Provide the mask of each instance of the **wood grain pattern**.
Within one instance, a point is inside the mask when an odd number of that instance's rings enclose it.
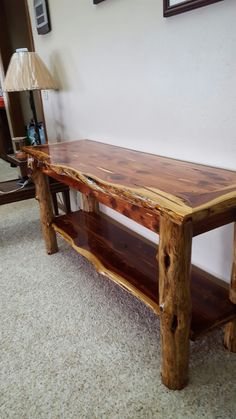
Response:
[[[234,231],[233,250],[233,260],[231,277],[230,294],[229,296],[231,301],[235,304],[236,304],[236,222],[234,225]]]
[[[98,271],[106,275],[140,299],[152,309],[156,314],[160,314],[159,305],[158,278],[159,274],[156,259],[157,246],[129,229],[121,225],[104,214],[88,213],[81,211],[80,211],[58,217],[53,221],[52,225],[78,252],[82,254],[93,263]],[[193,266],[191,272],[191,290],[192,306],[191,339],[195,340],[215,328],[225,324],[236,317],[236,307],[228,299],[229,285],[219,280],[213,276]]]
[[[160,222],[159,266],[159,302],[160,308],[162,361],[161,374],[163,383],[170,389],[181,389],[185,387],[188,381],[189,349],[190,328],[192,311],[191,303],[190,286],[191,249],[192,239],[192,223],[188,222],[180,226],[171,222],[168,217],[162,216]]]
[[[147,208],[159,214],[166,213],[176,222],[182,222],[184,218],[191,218],[197,222],[209,217],[209,214],[222,213],[222,206],[227,205],[228,210],[235,207],[236,195],[236,172],[186,162],[139,152],[93,141],[82,140],[34,147],[25,147],[24,150],[29,154],[57,173],[85,183],[93,190],[108,193],[117,198],[123,198],[129,203]]]
[[[54,230],[51,225],[53,217],[53,212],[51,202],[50,188],[49,187],[48,178],[39,170],[35,169],[33,174],[33,178],[35,185],[36,193],[36,197],[39,203],[40,211],[40,217],[42,230],[46,247],[47,253],[50,254],[56,253],[58,251],[56,235]]]
[[[236,320],[233,320],[227,324],[225,328],[224,343],[225,347],[230,351],[236,353]]]
[[[95,197],[97,201],[109,207],[122,214],[143,226],[159,234],[159,214],[152,210],[141,205],[140,203],[132,204],[123,198],[115,196],[112,196],[108,193],[101,192],[100,190],[91,190],[89,186],[78,180],[72,179],[68,176],[64,175],[60,175],[54,171],[46,168],[42,168],[42,171],[49,176],[87,195]],[[225,202],[220,205],[219,204],[216,212],[207,211],[208,216],[204,218],[203,217],[193,223],[193,236],[195,236],[232,222],[236,219],[236,208],[232,207],[227,208],[227,203]]]
[[[159,215],[148,209],[142,206],[132,204],[119,197],[112,196],[108,193],[101,192],[100,190],[91,190],[89,186],[78,180],[72,179],[69,176],[57,174],[55,171],[48,169],[42,168],[43,173],[67,185],[76,190],[80,191],[81,193],[90,197],[94,197],[97,201],[105,205],[127,217],[138,223],[143,226],[157,233],[159,232]]]
[[[146,303],[150,307],[159,314],[158,297],[158,284],[155,276],[152,275],[154,268],[156,273],[158,268],[152,266],[155,261],[155,246],[150,244],[148,240],[141,239],[139,235],[121,225],[104,214],[100,213],[85,212],[81,210],[72,213],[65,217],[61,216],[54,219],[52,226],[59,233],[71,244],[74,249],[91,261],[99,272],[109,277]],[[150,255],[154,258],[150,262]]]
[[[0,108],[0,158],[7,160],[7,154],[13,150],[11,136],[5,108]]]
[[[231,280],[229,297],[231,301],[235,304],[235,309],[236,307],[236,222],[234,225],[234,230],[233,251],[233,260],[232,269]],[[226,326],[225,330],[224,343],[227,348],[232,352],[236,352],[236,320],[232,320],[234,321],[228,323]]]
[[[81,195],[82,207],[83,211],[88,212],[99,212],[99,204],[95,197],[90,194],[83,194]]]
[[[52,227],[58,232],[80,253],[92,262],[98,271],[106,275],[140,299],[161,316],[162,356],[162,379],[165,385],[172,389],[181,389],[186,385],[188,378],[189,338],[195,339],[216,327],[226,324],[225,345],[232,351],[235,347],[235,331],[236,307],[234,303],[235,283],[235,263],[233,267],[232,280],[229,301],[229,290],[218,280],[194,267],[190,276],[192,236],[199,234],[236,220],[236,172],[204,166],[126,149],[88,140],[82,140],[63,143],[24,148],[29,157],[29,166],[33,171],[33,176],[41,171],[38,182],[41,211],[41,217],[47,248],[57,251],[55,238],[52,234]],[[45,197],[48,192],[43,172],[84,193],[83,204],[84,210],[54,219],[51,226],[52,216],[49,200]],[[159,265],[160,280],[156,260],[156,247],[98,212],[98,201],[107,205],[134,220],[160,234]],[[159,283],[160,301],[158,294]]]

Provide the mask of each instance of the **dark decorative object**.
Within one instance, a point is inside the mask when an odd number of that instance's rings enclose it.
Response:
[[[51,31],[51,25],[49,12],[48,1],[46,0],[34,0],[34,8],[36,25],[37,31],[39,35],[43,35],[46,34]]]
[[[180,0],[163,0],[163,13],[164,17],[167,17],[198,8],[204,6],[210,5],[210,4],[223,0],[184,0],[186,1]]]
[[[98,4],[103,1],[105,0],[93,0],[93,1],[94,4]]]

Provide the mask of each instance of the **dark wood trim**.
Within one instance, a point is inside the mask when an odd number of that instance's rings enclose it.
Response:
[[[0,108],[0,157],[5,160],[7,160],[7,155],[8,153],[13,152],[11,136],[9,128],[8,121],[5,108]]]
[[[11,203],[25,200],[35,198],[35,186],[32,182],[21,189],[18,183],[19,179],[15,179],[10,181],[0,182],[0,190],[5,193],[0,195],[0,205],[8,204]],[[69,190],[66,185],[56,182],[50,180],[50,190],[51,194],[62,193],[69,193]],[[67,212],[70,212],[70,204],[68,201],[68,194],[66,197],[66,204],[64,200],[65,207]]]
[[[25,127],[20,100],[19,92],[12,92],[10,93],[5,93],[6,100],[5,103],[8,120],[12,136],[25,136]],[[10,33],[10,29],[7,18],[6,10],[4,2],[1,2],[1,6],[0,21],[1,33],[5,36],[1,36],[0,45],[0,63],[2,74],[6,74],[7,69],[10,61],[11,56],[14,50],[11,44]],[[27,30],[29,39],[27,47],[32,51],[35,51],[31,22],[27,0],[22,0],[22,8],[24,9],[25,21],[21,23]],[[47,141],[47,134],[45,126],[45,120],[42,101],[41,92],[35,92],[35,96],[37,96],[37,103],[40,110],[40,120],[41,118],[44,125],[46,143]]]
[[[12,136],[21,136],[25,135],[24,124],[23,116],[21,107],[20,100],[19,92],[13,92],[11,93],[5,93],[5,97],[6,99],[5,104],[8,121],[9,126]],[[3,75],[6,74],[7,69],[11,58],[12,52],[12,48],[10,34],[10,27],[8,23],[6,8],[6,2],[2,1],[1,4],[0,22],[1,32],[3,35],[0,39],[0,52],[2,65],[1,71]]]
[[[7,23],[6,10],[4,2],[1,2],[0,22],[1,32],[2,35],[0,39],[0,49],[1,63],[3,75],[6,71],[10,60],[11,54],[11,49],[9,33],[9,29]]]
[[[29,11],[28,4],[27,0],[24,0],[24,2],[25,12],[27,25],[29,38],[29,42],[31,46],[31,50],[34,51],[35,49],[33,35],[32,29],[30,16]]]
[[[169,0],[163,0],[163,16],[166,17],[172,16],[178,14],[195,9],[201,7],[209,5],[215,3],[219,1],[224,1],[222,0],[191,0],[183,1],[177,5],[170,6],[170,4]]]
[[[32,28],[30,15],[29,10],[29,8],[27,0],[24,0],[25,7],[25,11],[27,24],[29,37],[29,41],[31,46],[31,51],[35,51],[35,46],[34,41]],[[36,91],[35,90],[34,95],[37,96],[37,102],[41,108],[40,111],[42,118],[43,125],[44,127],[44,131],[46,143],[48,143],[48,139],[46,127],[44,111],[42,99],[41,91]]]
[[[3,76],[6,72],[10,61],[11,55],[11,45],[9,32],[9,28],[7,23],[7,19],[6,8],[4,2],[1,2],[0,22],[1,32],[2,35],[0,39],[0,54],[1,60],[0,58],[1,72]],[[12,93],[11,95],[5,94],[5,98],[8,98],[5,102],[6,114],[10,117],[11,123],[10,131],[12,131],[13,135],[18,136],[23,135],[23,133],[16,132],[17,126],[21,125],[22,119],[23,119],[19,102],[19,97],[18,93]],[[15,108],[19,109],[16,115],[15,122],[12,117]]]

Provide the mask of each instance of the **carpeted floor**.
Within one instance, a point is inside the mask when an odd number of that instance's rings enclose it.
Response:
[[[191,345],[190,383],[187,388],[179,392],[168,391],[161,383],[159,375],[160,357],[159,320],[148,308],[107,279],[97,274],[91,265],[59,238],[60,252],[51,256],[46,255],[40,232],[37,203],[31,200],[0,207],[0,418],[33,419],[43,418],[88,419],[98,418],[111,419],[193,418],[220,419],[235,418],[236,406],[236,355],[227,352],[222,345],[222,331],[215,332],[203,340]]]

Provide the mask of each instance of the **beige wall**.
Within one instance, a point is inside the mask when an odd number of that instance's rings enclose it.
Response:
[[[52,32],[44,36],[38,36],[34,30],[35,47],[50,68],[60,84],[60,92],[50,92],[48,99],[44,103],[48,133],[51,140],[88,138],[178,158],[229,168],[236,169],[236,124],[235,111],[236,103],[235,78],[236,56],[236,0],[229,0],[166,19],[162,17],[162,0],[107,0],[94,7],[92,0],[49,0],[52,25]],[[232,225],[194,239],[193,258],[195,262],[224,278],[229,279],[232,244]],[[33,0],[28,0],[33,23]]]

